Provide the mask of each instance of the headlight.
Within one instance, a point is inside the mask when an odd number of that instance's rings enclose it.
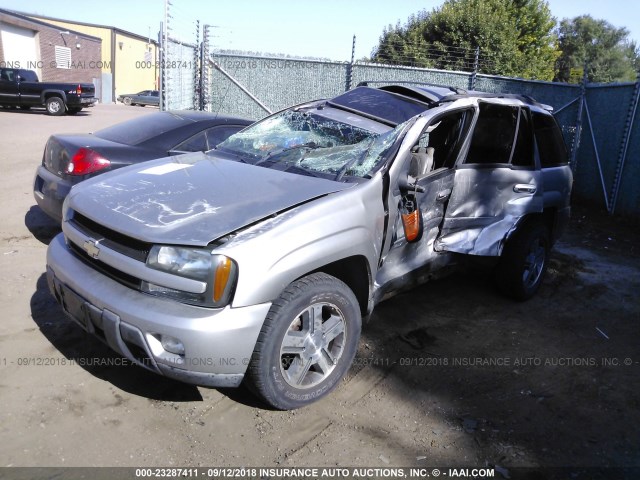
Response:
[[[195,248],[171,246],[152,246],[147,259],[147,266],[151,268],[205,283],[207,287],[203,293],[195,293],[178,290],[147,282],[143,282],[143,291],[156,295],[169,297],[185,303],[213,307],[221,307],[226,305],[230,302],[237,278],[237,266],[234,261],[223,255],[212,254],[210,250],[199,248]]]
[[[177,247],[171,246],[156,246],[151,247],[147,262],[148,266],[152,268],[188,278],[208,282],[212,263],[212,255],[210,251],[201,249]]]
[[[66,222],[70,220],[71,219],[73,215],[73,211],[72,210],[69,206],[69,201],[70,195],[67,195],[64,200],[63,202],[62,209],[62,222]]]

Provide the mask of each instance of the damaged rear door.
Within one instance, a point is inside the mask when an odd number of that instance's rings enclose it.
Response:
[[[476,255],[496,256],[500,255],[506,239],[515,228],[519,220],[530,213],[543,212],[543,202],[540,170],[535,164],[532,122],[529,109],[525,106],[508,105],[497,100],[479,102],[479,114],[472,136],[470,145],[464,161],[456,167],[452,192],[446,210],[440,236],[436,243],[436,250]]]

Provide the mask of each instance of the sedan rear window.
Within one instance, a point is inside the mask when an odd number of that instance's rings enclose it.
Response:
[[[140,144],[154,137],[157,137],[168,131],[175,129],[188,122],[184,118],[174,114],[165,112],[161,112],[134,119],[97,131],[94,136],[107,140],[131,146]]]

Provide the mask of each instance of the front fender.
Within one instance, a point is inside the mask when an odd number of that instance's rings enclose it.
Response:
[[[247,306],[272,301],[293,281],[326,265],[351,257],[364,257],[368,263],[369,278],[365,279],[371,290],[380,252],[384,222],[381,188],[381,182],[372,180],[368,183],[329,195],[297,207],[240,232],[230,241],[216,249],[214,253],[222,253],[234,259],[239,265],[239,275],[233,303],[234,307]]]

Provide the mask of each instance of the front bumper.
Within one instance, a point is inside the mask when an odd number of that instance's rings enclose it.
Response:
[[[50,243],[47,253],[47,277],[50,289],[67,314],[84,329],[99,338],[115,351],[143,367],[162,375],[189,383],[213,387],[234,387],[239,385],[243,378],[264,320],[270,307],[270,303],[238,308],[209,309],[185,304],[145,294],[124,286],[96,271],[74,255],[66,245],[63,234],[59,234]],[[178,355],[164,349],[160,341],[162,335],[176,338],[184,345],[184,355]]]
[[[69,193],[74,184],[52,173],[41,165],[37,168],[33,189],[34,197],[39,207],[49,216],[59,222],[62,220],[62,207],[64,200]]]

